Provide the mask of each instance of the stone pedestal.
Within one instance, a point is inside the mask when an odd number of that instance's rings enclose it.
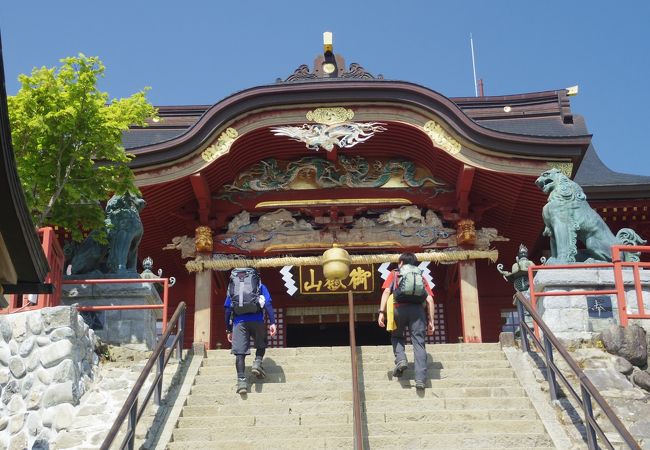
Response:
[[[84,318],[102,341],[114,345],[137,344],[149,350],[154,348],[157,339],[157,321],[162,320],[162,308],[153,310],[115,310],[81,313]],[[162,304],[161,298],[153,283],[137,283],[125,284],[69,284],[63,285],[61,300],[64,305],[78,304],[82,306],[131,305],[141,305]]]
[[[572,296],[543,297],[538,300],[538,309],[543,319],[558,337],[567,340],[590,339],[613,323],[619,323],[619,313],[616,295],[576,295]],[[615,289],[613,269],[595,268],[593,269],[559,269],[538,271],[534,280],[536,292],[599,290]],[[628,314],[638,313],[637,295],[635,290],[632,269],[623,270],[623,276],[626,293],[626,304]],[[645,310],[650,314],[650,270],[640,270],[640,276]],[[630,320],[650,331],[650,320]]]

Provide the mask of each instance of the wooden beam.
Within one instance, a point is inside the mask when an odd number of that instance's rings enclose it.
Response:
[[[212,312],[212,304],[213,278],[210,273],[205,272],[195,274],[195,290],[194,313],[194,343],[202,342],[207,350],[211,342],[211,334],[212,326],[211,322]],[[198,259],[208,259],[209,257],[201,255]]]
[[[198,203],[199,223],[202,225],[207,226],[209,217],[211,212],[211,195],[209,186],[206,179],[201,173],[190,175],[190,180],[195,197]]]
[[[475,261],[461,261],[458,263],[459,267],[460,281],[460,297],[463,335],[465,343],[478,343],[482,342],[479,302]]]
[[[461,169],[457,180],[456,189],[458,208],[461,217],[464,218],[468,217],[469,207],[469,195],[471,190],[475,172],[475,168],[464,164]]]

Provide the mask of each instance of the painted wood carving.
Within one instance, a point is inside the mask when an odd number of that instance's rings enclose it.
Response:
[[[454,191],[451,187],[430,175],[425,169],[417,167],[412,161],[401,159],[382,160],[378,159],[369,160],[360,156],[349,156],[341,155],[336,162],[317,157],[304,157],[295,161],[282,161],[274,159],[266,159],[239,174],[233,183],[223,187],[226,192],[260,192],[301,189],[339,188],[424,187],[432,187],[431,195],[435,196],[441,193]]]
[[[279,209],[254,218],[248,211],[242,211],[229,222],[227,233],[216,236],[215,251],[222,253],[264,253],[324,249],[329,248],[335,243],[348,248],[444,248],[457,246],[456,228],[446,227],[434,211],[428,209],[424,214],[416,205],[410,205],[360,217],[348,224],[333,224],[326,226],[310,223],[309,219],[285,209]],[[498,234],[497,230],[492,228],[477,229],[476,249],[488,249],[493,241],[508,240]]]

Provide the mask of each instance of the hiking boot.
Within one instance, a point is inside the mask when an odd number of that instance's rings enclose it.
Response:
[[[416,380],[415,385],[416,390],[424,390],[425,388],[425,382],[423,381],[417,381]]]
[[[236,392],[239,394],[246,394],[247,392],[247,382],[246,378],[238,378]]]
[[[265,378],[266,375],[264,370],[262,366],[262,360],[255,359],[252,365],[251,372],[252,374],[256,376],[256,378],[261,379]]]
[[[406,360],[402,360],[398,362],[397,362],[393,370],[393,376],[396,377],[401,377],[402,373],[407,369],[408,365],[407,361]]]

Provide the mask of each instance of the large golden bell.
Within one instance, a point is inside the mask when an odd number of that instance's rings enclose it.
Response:
[[[323,262],[323,274],[327,279],[336,280],[342,280],[348,277],[350,270],[350,254],[344,249],[339,247],[335,247],[325,251],[322,258]]]

